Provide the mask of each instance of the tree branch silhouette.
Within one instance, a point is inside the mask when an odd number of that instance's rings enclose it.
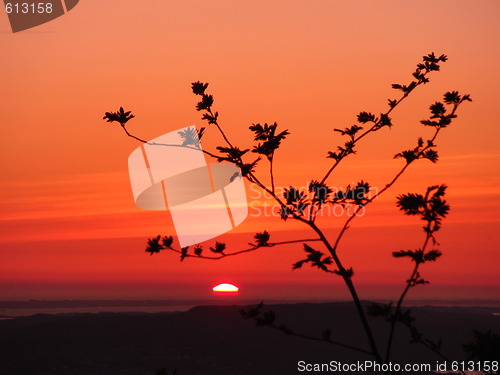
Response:
[[[389,110],[377,117],[373,114],[369,112],[360,112],[357,118],[359,123],[363,124],[372,122],[374,124],[363,133],[356,137],[356,134],[363,129],[361,126],[355,125],[344,130],[340,129],[334,129],[344,135],[350,136],[350,141],[346,142],[345,148],[338,146],[338,152],[329,152],[329,157],[335,159],[335,163],[330,168],[320,182],[324,184],[333,171],[347,155],[355,153],[354,146],[364,137],[373,132],[377,131],[386,126],[390,127],[392,124],[389,114],[416,88],[421,85],[429,82],[428,73],[435,71],[439,71],[440,67],[439,62],[447,62],[447,56],[443,54],[437,58],[434,53],[423,57],[423,61],[418,64],[413,76],[416,80],[411,81],[408,85],[393,84],[392,88],[402,92],[403,94],[399,99],[395,100],[388,99]]]
[[[401,91],[402,95],[399,99],[389,100],[389,109],[377,116],[369,112],[360,112],[357,117],[359,124],[343,129],[334,130],[349,138],[343,146],[338,146],[335,152],[330,151],[327,157],[336,160],[321,180],[310,181],[307,193],[292,186],[285,189],[282,198],[276,192],[273,168],[275,152],[289,134],[288,130],[277,132],[277,124],[253,124],[249,128],[254,134],[254,141],[258,142],[251,152],[260,156],[248,162],[244,161],[251,149],[238,147],[233,145],[219,123],[219,113],[212,109],[214,101],[213,96],[205,93],[209,83],[193,82],[192,87],[193,94],[201,97],[195,108],[203,113],[202,119],[215,126],[224,141],[224,146],[217,146],[218,153],[203,151],[208,155],[222,162],[232,163],[240,169],[240,175],[269,194],[280,207],[280,215],[283,220],[291,219],[301,221],[318,236],[318,238],[269,243],[270,234],[266,232],[255,234],[256,242],[247,249],[226,253],[226,243],[217,242],[208,249],[216,255],[203,255],[203,248],[199,245],[195,246],[191,253],[188,246],[179,250],[172,248],[173,238],[159,236],[149,239],[146,251],[152,254],[165,250],[180,254],[181,261],[188,257],[213,260],[255,251],[260,248],[295,243],[303,243],[307,258],[294,263],[293,268],[298,269],[307,264],[323,271],[341,276],[349,292],[354,303],[369,346],[371,350],[354,349],[374,356],[376,362],[383,363],[389,360],[396,322],[401,322],[404,316],[402,306],[409,289],[421,281],[418,271],[421,261],[417,262],[396,306],[395,319],[391,322],[390,337],[385,357],[382,357],[353,280],[354,270],[344,265],[338,254],[339,245],[347,230],[360,211],[393,186],[413,162],[422,159],[427,159],[434,163],[438,162],[435,140],[442,129],[450,125],[460,104],[471,100],[469,95],[460,95],[457,91],[447,92],[443,98],[443,102],[436,102],[430,106],[431,118],[420,121],[423,125],[435,128],[433,136],[426,141],[419,137],[416,147],[396,154],[394,158],[403,158],[406,162],[385,186],[373,196],[369,197],[370,185],[363,181],[335,193],[326,183],[332,172],[348,155],[356,153],[355,147],[363,138],[385,127],[392,127],[392,122],[389,116],[395,108],[419,86],[429,82],[428,74],[440,70],[440,63],[448,61],[444,55],[437,56],[433,53],[424,56],[413,74],[414,79],[408,85],[392,84],[393,89]],[[327,205],[355,206],[354,213],[344,223],[337,237],[331,242],[315,221],[322,208]],[[104,118],[111,122],[118,121],[127,135],[143,143],[148,143],[129,133],[124,124],[135,116],[121,108],[117,113],[107,112]],[[266,186],[256,175],[256,168],[264,156],[269,163],[270,187]],[[426,240],[421,250],[422,257],[431,256],[432,251],[425,252],[429,241],[434,239],[433,234],[440,226],[427,229]],[[313,248],[304,242],[318,241],[322,243],[329,255]],[[427,191],[426,200],[435,189]],[[273,322],[267,326],[279,329]],[[431,225],[439,224],[434,217]],[[175,147],[186,147],[186,145],[171,145]],[[337,269],[329,269],[333,263]],[[204,129],[198,130],[201,137]],[[305,335],[296,335],[313,340]],[[447,106],[453,107],[449,113]]]
[[[297,332],[296,332],[283,324],[275,324],[276,317],[275,312],[271,310],[264,312],[261,311],[265,303],[261,302],[260,304],[247,310],[244,309],[240,310],[241,315],[246,319],[251,319],[255,320],[257,326],[264,326],[272,328],[282,332],[288,335],[298,337],[312,341],[317,341],[326,343],[352,350],[365,354],[372,355],[373,353],[367,350],[331,339],[331,331],[327,330],[323,331],[322,336],[318,337]]]
[[[126,122],[130,119],[136,116],[132,115],[127,118],[119,118],[120,110],[123,114],[123,107],[120,107],[119,111],[115,112],[116,113],[111,112],[107,112],[103,118],[103,119],[107,119],[107,122],[113,122],[117,121],[122,128],[126,134],[128,136],[139,141],[139,142],[150,145],[170,147],[185,148],[196,150],[204,153],[211,157],[216,158],[221,157],[198,147],[188,145],[178,144],[167,144],[154,142],[150,142],[140,138],[130,133],[126,127]],[[126,112],[129,114],[132,112]]]
[[[172,247],[173,237],[169,236],[163,237],[159,235],[148,240],[148,246],[145,251],[152,255],[161,251],[169,251],[177,253],[181,255],[181,261],[188,257],[212,260],[219,260],[228,257],[238,255],[255,251],[259,249],[270,248],[277,246],[297,243],[316,242],[321,240],[318,238],[311,238],[274,242],[267,242],[270,237],[266,230],[265,232],[255,234],[254,238],[258,239],[267,235],[267,240],[263,241],[259,240],[255,243],[249,243],[250,247],[246,249],[234,251],[229,253],[225,252],[226,248],[225,243],[217,242],[218,246],[211,248],[212,252],[219,254],[210,256],[202,255],[202,247],[198,245],[194,247],[194,254],[188,254],[187,251],[189,247],[182,248],[181,250]]]

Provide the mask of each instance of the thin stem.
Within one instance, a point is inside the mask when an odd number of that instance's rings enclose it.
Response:
[[[219,158],[219,156],[204,150],[201,148],[196,147],[188,145],[171,144],[167,144],[152,142],[146,141],[130,133],[126,128],[124,124],[121,124],[121,126],[125,132],[128,136],[137,140],[145,144],[159,146],[174,147],[185,148],[194,150],[202,152],[207,155],[214,158]]]
[[[271,186],[271,190],[274,194],[275,190],[274,177],[273,171],[273,168],[274,152],[273,153],[269,158],[270,168],[270,174]]]
[[[273,324],[273,325],[268,326],[280,331],[283,331],[285,334],[298,337],[313,341],[318,341],[331,344],[362,353],[365,354],[372,355],[374,354],[370,351],[354,346],[336,341],[317,337],[291,331],[284,331],[282,327]]]
[[[390,331],[388,341],[385,359],[387,363],[390,357],[392,346],[393,338],[395,333],[395,329],[397,321],[397,319],[401,313],[401,307],[404,300],[409,290],[414,284],[413,284],[417,275],[419,266],[423,263],[415,260],[415,265],[413,269],[412,273],[410,277],[406,282],[406,286],[401,294],[399,299],[397,303],[393,319],[391,321]],[[432,237],[432,233],[427,233],[424,243],[421,249],[424,253],[429,241]]]
[[[228,145],[232,148],[233,148],[233,146],[218,123],[217,120],[214,120],[213,124],[214,123],[215,124],[223,138]],[[214,115],[210,107],[209,109],[208,107],[207,111],[212,117],[212,118],[216,119]]]
[[[309,226],[316,232],[330,253],[349,291],[354,302],[359,316],[370,346],[372,354],[379,363],[383,363],[382,357],[379,353],[372,331],[367,319],[365,312],[350,275],[343,265],[334,248],[331,245],[322,232],[313,222],[308,222]]]
[[[125,124],[120,124],[123,129],[127,135],[128,136],[133,138],[143,143],[147,143],[148,142],[144,140],[135,136],[130,133],[129,132],[126,128]]]

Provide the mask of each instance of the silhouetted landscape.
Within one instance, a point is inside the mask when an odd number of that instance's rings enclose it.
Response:
[[[373,358],[324,342],[311,341],[288,335],[266,327],[257,327],[253,321],[243,319],[240,313],[242,306],[199,306],[184,312],[143,313],[39,314],[0,321],[0,362],[3,375],[39,374],[106,375],[119,374],[154,375],[162,368],[169,374],[219,374],[287,374],[298,373],[297,366],[298,361],[321,363],[333,361],[352,362]],[[442,351],[449,359],[460,360],[466,358],[461,345],[472,341],[472,330],[500,332],[499,316],[492,315],[499,310],[494,307],[448,307],[422,306],[411,308],[418,327],[430,338],[436,340],[442,339]],[[325,328],[331,329],[331,340],[339,339],[348,344],[363,347],[367,346],[352,303],[336,302],[332,303],[315,303],[264,305],[265,310],[272,309],[276,315],[276,322],[288,326],[296,332],[320,337]],[[406,328],[400,326],[395,335],[394,360],[403,363],[433,363],[440,358],[424,346],[409,343],[410,336]],[[380,319],[370,318],[377,338],[384,342],[387,334],[387,323]]]
[[[2,144],[0,222],[0,375],[282,375],[305,374],[378,375],[500,375],[499,223],[500,198],[497,84],[500,80],[499,21],[500,1],[486,0],[472,6],[469,1],[201,1],[85,1],[30,2],[4,1],[5,16],[0,21],[2,88]]]

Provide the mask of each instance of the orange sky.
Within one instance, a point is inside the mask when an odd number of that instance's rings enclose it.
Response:
[[[369,208],[366,216],[353,224],[339,253],[353,266],[365,297],[386,295],[383,285],[401,285],[408,276],[410,264],[390,258],[391,251],[418,247],[424,237],[419,220],[402,216],[394,205],[396,195],[409,191],[421,192],[429,185],[446,183],[452,211],[438,236],[444,256],[435,264],[425,265],[423,275],[433,283],[413,292],[418,298],[448,296],[493,298],[498,291],[499,166],[500,162],[497,90],[500,58],[498,17],[500,13],[499,1],[309,1],[164,1],[149,2],[85,0],[63,17],[33,29],[12,35],[6,14],[0,11],[1,130],[0,149],[2,180],[0,210],[0,299],[47,298],[81,298],[209,296],[212,285],[227,280],[241,286],[239,296],[346,297],[341,281],[308,268],[291,272],[291,264],[304,256],[300,246],[270,249],[267,256],[257,253],[216,262],[189,259],[181,264],[173,253],[150,257],[143,253],[146,237],[173,232],[166,212],[141,211],[134,205],[127,170],[127,157],[139,144],[123,135],[117,126],[102,121],[103,112],[123,106],[136,114],[128,129],[147,140],[187,125],[202,125],[189,84],[197,80],[209,82],[221,122],[234,143],[251,146],[250,123],[275,121],[292,133],[276,156],[276,184],[305,186],[311,178],[320,178],[330,165],[324,155],[342,140],[332,129],[352,125],[359,111],[385,112],[387,98],[396,97],[389,85],[406,82],[421,56],[432,51],[449,55],[448,63],[394,112],[394,128],[381,131],[360,144],[359,154],[345,161],[329,181],[335,187],[363,179],[382,187],[403,162],[391,159],[395,153],[415,145],[416,138],[432,134],[418,122],[427,116],[427,107],[449,89],[471,94],[474,101],[460,108],[458,119],[438,139],[441,160],[436,165],[423,161],[413,166],[391,191]],[[235,249],[246,244],[255,232],[268,228],[275,240],[310,236],[303,226],[274,219],[250,218],[225,238]],[[341,220],[321,220],[329,235],[335,235]],[[204,141],[207,150],[219,143],[213,128]]]

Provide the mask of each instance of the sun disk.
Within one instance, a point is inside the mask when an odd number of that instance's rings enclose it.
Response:
[[[232,284],[227,283],[223,283],[221,284],[216,285],[218,286],[213,287],[213,292],[232,293],[237,293],[239,289],[239,288]]]

